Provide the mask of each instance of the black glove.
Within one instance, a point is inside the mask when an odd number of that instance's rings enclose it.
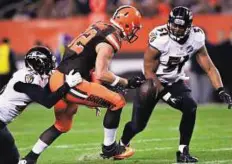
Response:
[[[232,101],[231,96],[227,93],[226,92],[223,87],[221,87],[217,89],[217,92],[220,98],[223,102],[228,104],[228,109],[231,109],[232,105]]]
[[[164,91],[160,93],[161,99],[172,107],[178,109],[182,108],[181,107],[182,101],[182,97],[180,96],[175,96],[177,97],[173,96],[170,92],[166,92]]]
[[[134,89],[140,87],[145,81],[145,79],[143,77],[139,76],[135,76],[131,78],[128,80],[128,83],[127,88],[132,89]]]

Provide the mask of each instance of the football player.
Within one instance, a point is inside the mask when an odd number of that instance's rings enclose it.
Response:
[[[91,82],[90,73],[91,69],[95,69],[95,76],[98,81],[106,83],[115,90],[115,89],[124,87],[132,89],[141,86],[142,80],[138,77],[134,77],[129,80],[116,75],[109,70],[109,65],[113,57],[120,49],[123,40],[132,43],[139,37],[135,34],[141,29],[141,14],[137,9],[131,6],[122,6],[117,9],[109,23],[101,22],[101,21],[93,24],[71,42],[65,49],[64,56],[59,66],[50,79],[50,87],[52,91],[54,91],[63,84],[64,75],[73,69],[78,70],[83,78],[83,82],[71,90],[64,99],[59,101],[55,106],[55,113],[56,121],[52,126],[42,133],[37,142],[29,153],[22,161],[28,164],[35,164],[40,154],[50,145],[63,133],[68,132],[72,126],[73,117],[77,110],[77,104],[86,105],[92,107],[102,107],[107,108],[103,123],[104,127],[104,139],[102,147],[102,156],[105,158],[113,157],[117,159],[124,159],[134,154],[133,149],[118,145],[115,140],[117,128],[119,124],[121,112],[126,103],[125,99],[121,94],[111,90],[98,83]]]
[[[32,102],[36,102],[46,107],[46,108],[50,108],[54,105],[69,91],[71,87],[75,86],[82,81],[82,79],[79,73],[74,73],[74,75],[72,70],[66,77],[65,83],[55,92],[51,92],[47,84],[51,72],[55,67],[55,59],[50,50],[44,47],[34,47],[28,51],[25,57],[25,61],[26,67],[21,69],[14,73],[12,78],[0,93],[0,157],[0,164],[17,164],[19,159],[19,154],[16,146],[14,142],[14,139],[7,127],[7,124],[11,122],[15,118],[24,111],[25,108]]]
[[[180,137],[178,150],[176,154],[176,162],[198,162],[197,158],[190,155],[189,150],[189,146],[195,124],[197,105],[191,95],[191,91],[185,83],[184,81],[188,79],[185,75],[183,68],[184,64],[192,55],[196,55],[197,60],[208,76],[213,86],[217,91],[220,98],[231,107],[232,103],[230,95],[226,93],[221,80],[220,74],[212,62],[207,52],[205,45],[205,35],[201,28],[192,25],[193,16],[191,11],[185,7],[180,6],[174,8],[170,13],[168,23],[164,25],[156,27],[150,32],[149,39],[149,44],[144,56],[144,73],[145,77],[148,81],[141,86],[140,89],[137,89],[136,97],[133,104],[133,111],[132,120],[126,124],[120,142],[123,145],[129,146],[130,141],[135,135],[143,130],[146,126],[151,114],[159,99],[162,99],[170,105],[182,112],[182,116],[179,127]]]

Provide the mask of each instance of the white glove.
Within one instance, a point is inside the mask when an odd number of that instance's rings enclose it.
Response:
[[[82,78],[79,72],[74,73],[74,69],[70,71],[68,75],[65,75],[65,80],[67,84],[71,87],[73,87],[82,82]]]

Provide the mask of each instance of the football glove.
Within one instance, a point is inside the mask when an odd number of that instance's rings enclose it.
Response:
[[[123,95],[126,95],[127,91],[128,91],[124,86],[120,84],[116,84],[115,86],[111,86],[109,83],[105,82],[104,82],[101,84],[110,90],[114,92],[119,93]]]
[[[217,94],[218,92],[219,97],[223,102],[228,104],[228,109],[231,109],[232,105],[232,101],[231,96],[227,93],[226,92],[223,87],[219,87],[221,88],[217,89]]]
[[[135,76],[133,77],[129,79],[128,78],[128,83],[127,88],[130,89],[134,89],[140,87],[145,81],[145,79],[143,77],[139,76]]]
[[[65,75],[65,82],[70,86],[68,87],[73,87],[82,82],[82,78],[79,72],[76,72],[75,74],[74,69],[70,71],[68,75]]]

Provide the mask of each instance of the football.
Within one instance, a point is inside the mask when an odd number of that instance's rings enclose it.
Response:
[[[154,81],[150,79],[148,80],[146,80],[145,83],[142,84],[140,88],[140,93],[141,97],[148,97],[152,96],[155,100],[158,96],[158,90]]]

